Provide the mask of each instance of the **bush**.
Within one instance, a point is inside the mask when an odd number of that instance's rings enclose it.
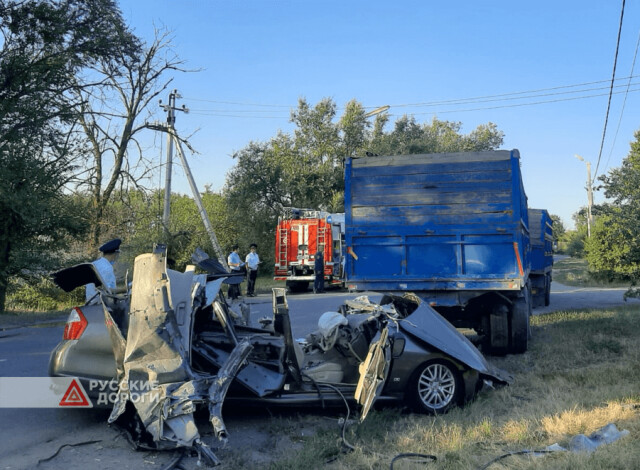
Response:
[[[573,232],[568,238],[566,245],[566,254],[572,257],[577,257],[582,258],[584,255],[584,242],[586,237],[586,233],[578,232]]]
[[[12,279],[9,285],[6,310],[22,310],[45,311],[65,309],[74,305],[84,304],[84,293],[83,289],[76,289],[70,293],[65,292],[53,284],[53,282],[47,278],[41,277],[33,277],[28,280],[20,279]]]

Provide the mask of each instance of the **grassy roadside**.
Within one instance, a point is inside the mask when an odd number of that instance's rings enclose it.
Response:
[[[0,331],[3,329],[7,329],[21,326],[43,324],[49,322],[63,321],[67,319],[70,309],[66,310],[52,311],[45,312],[25,311],[20,310],[11,311],[0,314]]]
[[[555,262],[553,268],[553,280],[562,284],[571,286],[590,287],[629,287],[629,283],[621,281],[615,282],[609,282],[597,279],[589,272],[586,259],[569,257]]]
[[[272,275],[259,275],[256,281],[256,292],[261,294],[266,293],[271,294],[272,290],[271,289],[275,287],[280,287],[282,288],[287,287],[285,281],[274,281]],[[240,288],[243,288],[243,292],[246,291],[246,282],[244,282]]]
[[[491,465],[491,469],[625,469],[638,468],[640,456],[640,370],[637,366],[640,359],[640,310],[627,307],[609,310],[562,312],[533,317],[533,337],[529,351],[523,355],[489,358],[497,366],[509,371],[515,378],[514,385],[482,393],[473,403],[442,416],[423,416],[390,409],[372,412],[362,424],[349,427],[345,437],[356,449],[348,454],[341,453],[338,426],[326,427],[326,418],[317,417],[318,431],[311,437],[301,438],[281,427],[273,432],[299,443],[299,448],[271,464],[270,469],[302,469],[321,468],[344,469],[386,469],[395,455],[408,452],[434,454],[438,460],[427,465],[400,461],[393,468],[476,469],[504,453],[529,449],[542,449],[556,442],[565,447],[575,434],[588,434],[609,423],[615,423],[619,429],[628,429],[631,434],[615,443],[603,446],[591,455],[559,453],[542,457],[513,456]],[[242,456],[237,456],[234,462],[240,469],[245,463]],[[324,462],[336,458],[329,466]]]

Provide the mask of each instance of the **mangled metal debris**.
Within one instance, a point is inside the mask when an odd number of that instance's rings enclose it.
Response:
[[[152,253],[136,257],[132,288],[125,336],[105,306],[106,322],[112,341],[118,374],[119,392],[108,422],[113,423],[122,415],[128,402],[132,402],[145,428],[160,448],[172,448],[176,446],[195,447],[208,465],[216,465],[220,462],[201,440],[193,415],[197,403],[207,402],[214,431],[218,439],[226,439],[226,429],[221,415],[222,404],[230,384],[252,349],[247,339],[237,344],[214,376],[197,373],[190,367],[190,344],[194,299],[204,292],[205,277],[196,280],[192,269],[182,274],[166,269],[166,251],[161,246]]]
[[[319,315],[318,329],[301,340],[294,340],[285,289],[273,289],[273,318],[252,325],[247,305],[236,305],[234,311],[221,290],[222,283],[240,282],[202,251],[197,251],[192,260],[208,274],[196,274],[193,266],[182,273],[166,268],[166,249],[161,245],[152,252],[136,258],[130,296],[115,296],[104,289],[101,296],[104,320],[112,351],[95,351],[96,355],[113,353],[118,392],[109,421],[135,420],[141,423],[156,449],[195,448],[207,464],[216,465],[220,461],[202,441],[193,416],[197,405],[207,406],[215,436],[223,442],[228,436],[221,412],[223,403],[260,406],[299,405],[344,406],[349,401],[360,404],[360,421],[378,401],[401,402],[419,412],[440,413],[473,398],[485,381],[504,385],[512,380],[509,375],[490,365],[476,348],[432,308],[414,295],[395,296],[385,295],[376,303],[365,295],[349,301],[335,310]],[[53,374],[83,376],[73,370],[74,350],[71,344],[64,354],[56,354],[51,369]],[[67,290],[83,283],[80,274],[87,274],[87,266],[58,272],[57,278]],[[86,355],[91,348],[84,347],[81,352]],[[95,276],[84,281],[96,282]]]

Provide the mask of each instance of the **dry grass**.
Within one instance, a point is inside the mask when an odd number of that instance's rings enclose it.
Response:
[[[395,463],[393,468],[477,469],[501,454],[528,449],[540,450],[556,442],[565,447],[573,436],[580,433],[588,434],[609,423],[615,423],[619,429],[628,429],[631,434],[617,442],[602,447],[592,454],[557,453],[540,457],[512,456],[491,465],[491,469],[561,469],[599,470],[640,468],[640,341],[640,310],[629,308],[604,311],[563,312],[532,318],[534,337],[526,354],[489,359],[498,366],[511,372],[516,381],[512,386],[481,393],[475,401],[444,416],[428,416],[409,414],[399,410],[383,410],[371,413],[363,424],[350,427],[345,437],[357,449],[350,453],[341,453],[338,427],[323,430],[303,442],[304,446],[293,454],[271,465],[272,469],[386,469],[396,454],[411,452],[433,454],[439,460],[426,464],[403,460]]]

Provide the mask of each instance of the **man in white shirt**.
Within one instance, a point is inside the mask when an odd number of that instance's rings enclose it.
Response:
[[[247,296],[252,297],[256,297],[255,290],[255,284],[257,276],[258,270],[258,266],[260,262],[259,255],[256,253],[257,247],[256,243],[250,245],[250,253],[247,255],[245,260],[247,268],[247,279],[248,283],[247,288]]]
[[[120,252],[119,248],[121,243],[121,239],[114,239],[107,242],[100,247],[99,250],[103,256],[92,262],[92,263],[96,268],[107,288],[115,291],[116,287],[116,279],[113,267],[113,265],[116,261]],[[94,283],[86,284],[86,302],[98,303],[99,299],[97,295],[97,291]]]
[[[232,250],[228,257],[227,261],[229,266],[233,272],[239,272],[245,264],[241,262],[238,252],[239,246],[236,244],[232,246]],[[241,295],[240,288],[239,284],[233,284],[229,285],[228,292],[228,296],[231,300],[235,300]]]

